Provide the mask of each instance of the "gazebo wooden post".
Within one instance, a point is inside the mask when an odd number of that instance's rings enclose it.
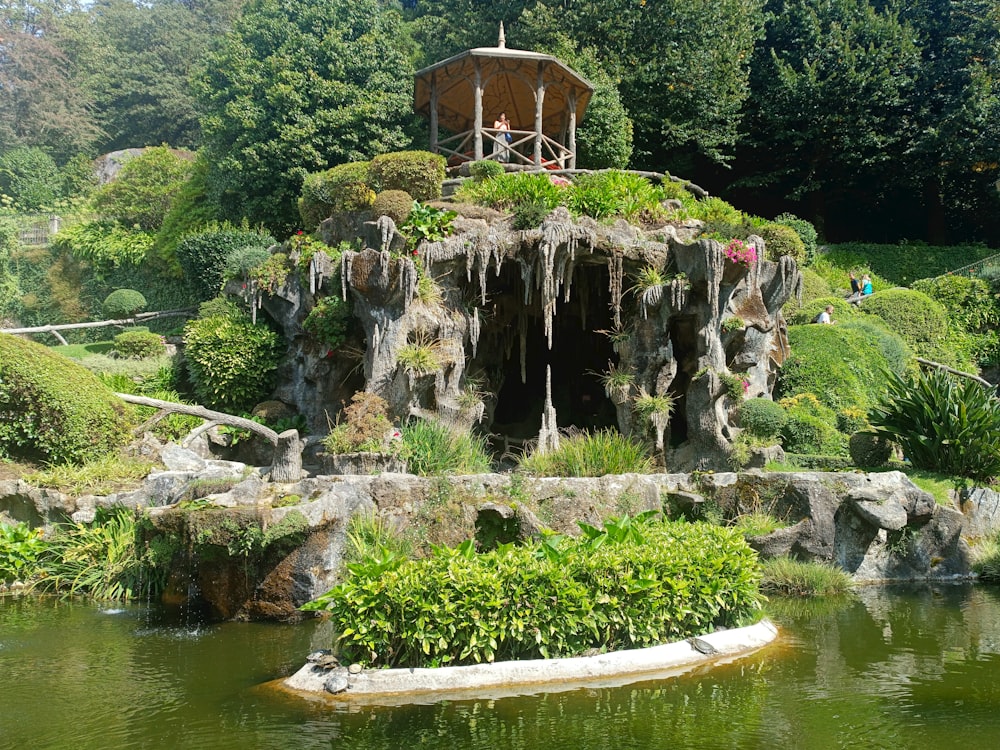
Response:
[[[434,153],[438,153],[438,139],[439,135],[438,114],[438,99],[439,95],[436,74],[436,72],[431,75],[430,90],[430,136],[429,143],[430,151]]]
[[[566,146],[570,153],[570,158],[569,169],[576,169],[576,119],[577,97],[574,91],[569,97],[569,120]]]
[[[545,88],[543,75],[544,71],[544,62],[539,62],[537,66],[536,92],[535,95],[535,121],[534,128],[535,132],[533,161],[536,166],[541,166],[542,148],[543,116],[543,108]]]
[[[474,63],[474,159],[478,161],[483,159],[483,95],[482,74],[479,60],[475,58]]]

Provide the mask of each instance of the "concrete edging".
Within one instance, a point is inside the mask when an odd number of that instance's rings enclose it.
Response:
[[[646,648],[599,654],[594,656],[516,661],[454,667],[368,670],[353,675],[344,667],[326,670],[307,664],[290,677],[277,683],[279,687],[295,693],[337,701],[361,700],[365,702],[421,703],[437,701],[444,697],[498,697],[541,692],[555,692],[583,687],[610,687],[645,680],[676,676],[706,663],[724,663],[748,654],[772,642],[778,635],[777,626],[765,619],[749,627],[719,631],[698,637],[717,651],[710,655],[702,654],[687,640]],[[327,680],[347,687],[333,695],[326,688]]]

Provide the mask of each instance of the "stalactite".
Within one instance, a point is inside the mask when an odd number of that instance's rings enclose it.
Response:
[[[352,282],[353,261],[356,253],[349,250],[343,253],[341,260],[342,300],[347,302],[347,285]]]
[[[585,273],[581,272],[581,278],[577,281],[578,291],[577,298],[578,296],[582,331],[588,331],[587,320],[587,315],[590,296],[590,288],[589,275]]]
[[[559,438],[556,413],[552,403],[551,372],[551,367],[547,365],[546,374],[546,394],[541,421],[537,450],[541,455],[559,449]]]
[[[317,280],[317,273],[316,254],[314,253],[310,258],[308,270],[309,278],[309,286],[310,294],[315,294],[318,287]]]
[[[468,316],[468,335],[472,347],[473,359],[477,358],[477,351],[479,338],[481,334],[481,323],[479,315],[479,307],[474,307],[471,316]]]
[[[520,352],[520,371],[522,384],[526,384],[526,362],[527,344],[528,316],[522,313],[518,317]]]
[[[656,434],[656,449],[660,451],[664,450],[664,436],[666,429],[669,424],[670,414],[668,411],[655,411],[650,416],[650,420]]]
[[[522,283],[524,292],[523,297],[523,304],[526,306],[531,305],[532,301],[534,270],[533,264],[519,257],[518,260],[521,273]]]
[[[378,229],[381,243],[380,247],[380,251],[388,251],[391,245],[394,236],[397,232],[397,228],[392,218],[386,215],[382,215],[376,221],[376,228]]]
[[[409,306],[416,294],[419,280],[419,274],[415,265],[411,258],[403,258],[400,263],[400,289],[403,296],[403,307],[404,313],[409,310]]]
[[[640,309],[643,319],[647,319],[647,309],[659,306],[662,300],[665,285],[656,285],[645,289],[640,297]]]
[[[705,250],[706,255],[708,304],[714,321],[718,319],[720,313],[718,309],[719,299],[719,293],[725,266],[728,261],[725,257],[722,245],[716,240],[707,240],[699,243]]]
[[[688,293],[690,289],[690,282],[685,278],[674,278],[669,285],[669,303],[672,310],[679,311],[683,309],[687,302]]]
[[[613,314],[613,321],[616,328],[621,328],[621,306],[623,279],[623,254],[620,248],[613,248],[611,254],[608,258],[609,282],[609,289],[611,296],[611,306]]]

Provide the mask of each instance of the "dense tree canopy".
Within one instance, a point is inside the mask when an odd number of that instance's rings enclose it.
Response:
[[[252,0],[218,51],[210,55],[204,74],[198,79],[198,92],[204,114],[202,122],[204,143],[209,155],[208,189],[227,217],[236,219],[247,216],[284,231],[297,223],[295,204],[305,174],[339,163],[359,160],[408,146],[410,139],[403,127],[412,119],[412,66],[407,58],[405,36],[399,14],[381,9],[377,0],[308,0],[291,4],[277,0]]]

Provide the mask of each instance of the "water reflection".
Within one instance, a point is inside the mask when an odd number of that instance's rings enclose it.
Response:
[[[4,682],[0,704],[0,748],[338,748],[602,748],[927,748],[1000,745],[1000,597],[992,588],[958,585],[895,589],[862,589],[851,600],[774,605],[772,615],[783,629],[780,641],[745,659],[681,677],[618,688],[581,690],[493,700],[446,701],[426,706],[355,707],[300,700],[258,687],[263,682],[295,671],[304,655],[330,637],[313,623],[295,626],[228,623],[208,626],[173,621],[157,610],[129,608],[114,614],[95,606],[49,600],[0,599],[0,673]]]

